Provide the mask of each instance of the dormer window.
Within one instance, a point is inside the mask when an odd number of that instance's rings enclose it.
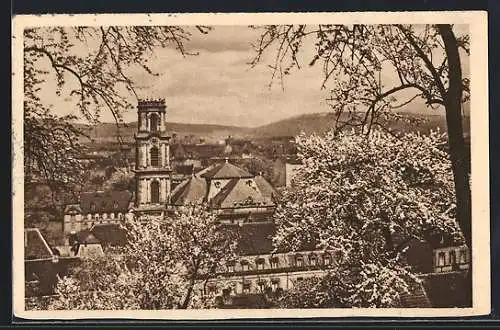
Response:
[[[274,257],[270,258],[270,267],[274,269],[279,267],[278,266],[279,262],[278,257]]]
[[[257,258],[255,262],[256,262],[257,269],[264,269],[265,264],[265,260],[262,258]]]
[[[309,258],[310,265],[312,266],[316,266],[317,262],[316,256],[315,255],[311,255]]]
[[[301,267],[305,265],[304,264],[302,256],[297,256],[296,259],[296,265],[297,267]]]
[[[250,269],[249,264],[247,260],[242,260],[241,262],[241,266],[243,271],[248,271]]]
[[[271,278],[271,283],[272,291],[276,291],[279,287],[279,278],[273,278],[272,280]]]
[[[445,253],[443,252],[439,252],[438,255],[437,266],[444,266],[446,263],[445,257]]]
[[[227,268],[227,271],[230,272],[234,272],[234,270],[235,262],[233,261],[231,261],[226,264]]]
[[[325,254],[323,257],[323,263],[326,267],[327,266],[331,264],[331,258],[329,254]]]

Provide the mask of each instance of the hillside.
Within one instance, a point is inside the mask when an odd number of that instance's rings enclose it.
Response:
[[[334,125],[336,117],[334,113],[313,113],[290,118],[259,127],[253,130],[252,135],[258,137],[289,136],[295,136],[302,131],[307,134],[316,133],[324,133],[330,129]],[[397,131],[414,132],[419,131],[422,133],[427,133],[432,129],[438,128],[442,131],[446,131],[446,122],[444,116],[432,114],[428,115],[416,114],[400,114],[406,120],[395,120],[389,124],[389,128]],[[464,116],[464,132],[469,133],[469,122],[470,118]]]
[[[236,138],[268,138],[280,136],[296,136],[302,131],[309,135],[314,132],[320,134],[325,132],[331,128],[335,121],[335,114],[326,112],[301,115],[289,118],[255,128],[219,125],[190,124],[178,123],[166,123],[167,130],[171,135],[176,134],[180,137],[191,136],[196,139],[202,138],[209,143],[219,141],[229,136]],[[419,131],[426,134],[430,129],[436,129],[438,126],[442,131],[446,131],[446,126],[445,117],[441,115],[431,114],[427,115],[419,114],[400,114],[406,120],[396,120],[388,125],[392,130],[403,131]],[[92,139],[97,144],[101,143],[116,142],[117,130],[116,124],[110,123],[102,123],[93,127],[81,125],[80,127],[85,128]],[[134,134],[137,130],[137,122],[120,125],[120,135],[125,142],[133,142],[133,138]],[[469,133],[470,117],[464,116],[464,129],[465,133]]]
[[[197,138],[202,138],[213,142],[225,138],[229,135],[238,138],[247,137],[249,133],[250,129],[242,127],[219,125],[190,124],[178,123],[171,123],[167,122],[166,124],[167,130],[170,135],[175,134],[179,136],[193,136]],[[93,139],[95,143],[115,142],[117,134],[117,126],[113,123],[101,123],[94,126],[80,125],[79,127],[85,130],[89,136]],[[120,124],[119,134],[125,142],[133,142],[135,133],[137,132],[137,122],[131,122],[133,123]]]

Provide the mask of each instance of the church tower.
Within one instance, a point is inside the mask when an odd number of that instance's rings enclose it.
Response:
[[[138,105],[138,130],[135,136],[136,149],[135,152],[135,181],[136,185],[135,198],[135,211],[137,215],[145,214],[154,215],[163,215],[166,209],[166,204],[169,203],[171,188],[171,178],[169,138],[166,132],[165,124],[166,118],[166,106],[164,98],[157,100],[139,100]]]

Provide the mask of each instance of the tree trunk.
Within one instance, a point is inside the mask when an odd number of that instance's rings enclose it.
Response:
[[[471,211],[471,195],[469,179],[469,172],[468,160],[463,135],[461,106],[462,92],[462,74],[457,42],[450,25],[438,25],[439,31],[443,40],[448,61],[449,71],[449,88],[445,98],[446,117],[451,161],[454,180],[457,206],[456,211],[456,219],[462,231],[467,245],[472,254]],[[469,307],[473,305],[472,297],[473,267],[471,258],[470,267],[466,275],[467,291],[466,295]]]
[[[446,113],[449,149],[455,186],[456,202],[457,206],[456,211],[456,219],[461,229],[468,247],[471,248],[471,197],[466,150],[463,135],[461,104],[462,96],[462,75],[460,59],[457,42],[450,25],[438,25],[439,32],[443,40],[448,61],[449,71],[449,88],[444,98]]]
[[[195,283],[194,276],[190,279],[190,284],[187,291],[185,298],[183,302],[180,306],[180,309],[187,309],[187,308],[189,304],[194,286]]]
[[[182,309],[186,309],[188,308],[192,293],[194,289],[195,282],[197,277],[199,268],[200,266],[201,260],[197,260],[193,268],[193,272],[190,277],[188,290],[187,291],[185,298],[183,302],[180,306],[179,308]]]

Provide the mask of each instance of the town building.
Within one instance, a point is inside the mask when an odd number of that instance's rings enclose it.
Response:
[[[293,179],[298,170],[304,166],[301,160],[296,156],[281,156],[276,158],[273,165],[273,176],[272,181],[275,187],[284,187],[289,188],[293,186]]]
[[[79,231],[91,229],[96,224],[102,223],[105,224],[117,224],[122,222],[126,217],[131,218],[133,215],[134,202],[132,192],[126,191],[107,191],[85,192],[80,195],[78,203],[67,205],[64,210],[63,229],[66,245],[69,245],[69,235],[78,233]]]
[[[170,139],[166,131],[165,123],[166,119],[166,106],[164,98],[157,100],[140,100],[138,103],[138,131],[135,135],[136,146],[135,175],[136,184],[135,197],[135,205],[133,210],[138,216],[146,214],[158,216],[163,216],[170,198],[171,186],[170,147],[169,141]]]
[[[275,209],[274,199],[276,196],[276,192],[272,186],[261,176],[256,176],[232,164],[231,164],[227,158],[224,162],[210,166],[203,170],[196,173],[178,185],[172,192],[171,202],[168,207],[174,208],[192,204],[207,203],[212,211],[218,214],[219,218],[222,222],[231,223],[270,221]]]
[[[37,296],[52,294],[57,281],[57,276],[62,276],[67,274],[69,268],[79,263],[80,258],[61,256],[59,252],[56,248],[50,246],[38,228],[27,228],[24,232],[24,260],[25,298]]]
[[[82,194],[79,203],[68,205],[65,210],[64,231],[68,236],[80,232],[76,237],[75,254],[85,255],[85,248],[92,244],[94,253],[100,253],[97,244],[103,245],[106,239],[100,238],[98,233],[101,226],[115,226],[113,230],[121,231],[120,224],[126,217],[139,219],[143,216],[153,216],[164,217],[170,212],[195,204],[207,204],[210,210],[217,214],[221,223],[239,232],[238,246],[240,258],[229,263],[219,270],[216,277],[198,286],[199,293],[227,297],[266,293],[277,293],[291,288],[305,278],[321,274],[335,266],[336,255],[331,251],[318,250],[314,243],[300,251],[274,251],[272,241],[276,228],[273,217],[276,207],[277,187],[293,187],[293,175],[304,165],[288,152],[294,148],[290,137],[279,141],[280,155],[275,162],[273,186],[261,175],[255,175],[229,161],[236,145],[229,137],[210,159],[211,163],[199,171],[193,163],[185,163],[189,159],[196,159],[195,151],[198,146],[176,144],[172,155],[179,170],[175,173],[170,151],[170,139],[165,128],[166,106],[164,100],[141,100],[138,104],[138,131],[135,135],[135,192],[99,192]],[[466,249],[458,247],[435,249],[419,242],[409,242],[405,245],[414,264],[420,264],[422,273],[443,273],[466,270],[469,260]],[[420,306],[428,304],[424,289],[420,287],[415,290],[417,298],[409,298],[408,305],[416,304]],[[108,237],[111,229],[103,229]],[[210,147],[203,145],[204,153]],[[189,166],[188,172],[180,166]]]

